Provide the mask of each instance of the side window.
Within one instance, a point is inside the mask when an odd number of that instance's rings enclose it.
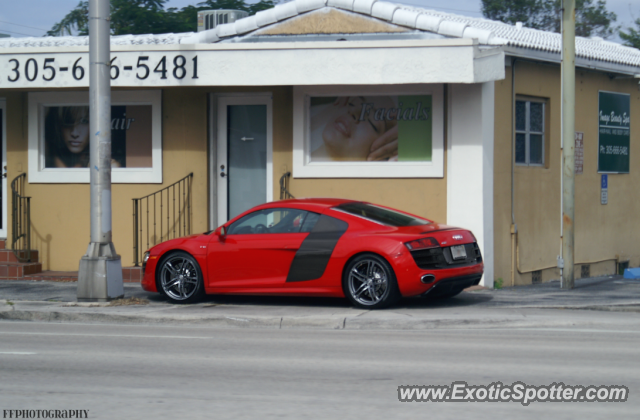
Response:
[[[515,162],[520,165],[539,166],[544,166],[546,133],[545,112],[546,105],[544,100],[525,100],[521,99],[516,101],[516,133],[515,156]]]
[[[302,224],[301,231],[306,233],[311,232],[311,231],[317,222],[320,216],[319,214],[310,212],[307,212],[307,214]]]
[[[243,217],[229,226],[228,231],[228,235],[249,234],[288,233],[308,232],[312,229],[319,217],[317,214],[295,209],[276,209],[261,210],[251,213]]]

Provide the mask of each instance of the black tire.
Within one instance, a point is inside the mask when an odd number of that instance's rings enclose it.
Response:
[[[156,282],[157,290],[164,296],[175,303],[193,303],[199,301],[204,295],[203,275],[198,263],[192,256],[185,252],[181,251],[175,251],[164,256],[158,265],[156,272]]]
[[[379,309],[387,307],[397,302],[401,296],[398,288],[395,274],[389,263],[383,258],[378,255],[366,253],[358,256],[349,262],[344,271],[342,284],[344,293],[354,306],[364,309]]]

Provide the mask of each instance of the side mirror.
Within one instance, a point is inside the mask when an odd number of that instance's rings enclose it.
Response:
[[[220,236],[218,237],[224,238],[226,234],[226,230],[224,226],[219,226],[215,231],[215,235]]]

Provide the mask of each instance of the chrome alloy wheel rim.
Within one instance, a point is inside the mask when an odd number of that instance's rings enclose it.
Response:
[[[348,287],[353,298],[360,304],[369,306],[380,302],[387,291],[389,283],[386,271],[380,263],[371,259],[365,259],[354,266],[348,276]]]
[[[163,264],[161,275],[161,285],[164,292],[170,297],[175,300],[185,300],[191,297],[196,291],[198,284],[198,279],[196,267],[190,260],[180,256],[176,256],[168,258]]]

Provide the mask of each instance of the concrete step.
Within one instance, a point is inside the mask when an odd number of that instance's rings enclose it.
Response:
[[[12,262],[5,262],[0,264],[0,280],[16,280],[23,279],[30,276],[40,273],[42,271],[42,267],[41,263],[37,262],[26,263]]]
[[[0,249],[0,264],[7,262],[13,263],[16,262],[20,262],[16,254],[23,259],[30,258],[30,262],[35,262],[39,261],[39,252],[36,250],[31,250],[29,257],[27,251],[21,250],[14,252],[13,250],[5,249]]]
[[[78,280],[78,271],[40,271],[21,276],[17,276],[3,275],[3,266],[15,266],[33,264],[35,263],[20,264],[22,263],[0,263],[0,280],[16,280],[39,281],[75,282]],[[140,283],[142,278],[142,272],[141,267],[123,267],[123,281],[126,283]],[[17,273],[12,268],[11,273],[12,274]]]

